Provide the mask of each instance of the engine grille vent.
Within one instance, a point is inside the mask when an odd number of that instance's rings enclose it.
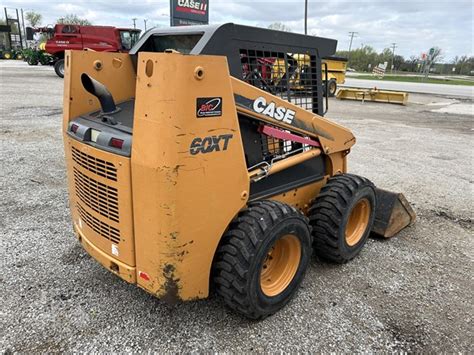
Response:
[[[82,220],[86,223],[87,226],[103,237],[115,243],[115,244],[119,244],[120,240],[120,231],[117,229],[99,220],[90,214],[79,204],[77,204],[77,209],[80,215]]]
[[[108,179],[113,181],[117,181],[117,170],[113,163],[97,158],[87,154],[80,151],[74,147],[72,147],[72,157],[75,162],[82,167],[100,176]]]
[[[78,198],[87,206],[96,212],[109,219],[115,222],[119,223],[118,194],[117,189],[99,182],[85,175],[74,167],[74,173],[75,191]]]

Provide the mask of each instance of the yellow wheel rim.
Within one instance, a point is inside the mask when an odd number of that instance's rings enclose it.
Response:
[[[364,198],[357,202],[353,208],[348,219],[345,230],[345,238],[346,242],[349,246],[353,246],[358,243],[364,234],[368,225],[369,219],[371,212],[371,208],[370,204],[368,200]]]
[[[262,292],[269,297],[277,296],[286,289],[293,279],[299,267],[301,256],[301,244],[298,238],[293,235],[287,235],[277,240],[266,256],[261,270],[260,281]]]
[[[10,59],[11,57],[12,56],[8,53],[4,54],[4,56],[5,59]]]

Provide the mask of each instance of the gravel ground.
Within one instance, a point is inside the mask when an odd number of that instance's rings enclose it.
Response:
[[[418,214],[418,222],[391,240],[370,239],[360,257],[345,265],[332,265],[314,258],[302,287],[295,298],[283,311],[261,322],[251,322],[229,311],[218,298],[169,306],[133,286],[122,281],[100,266],[84,252],[73,236],[69,213],[61,132],[62,82],[49,67],[28,67],[22,63],[0,61],[1,178],[0,241],[1,276],[0,350],[24,352],[129,351],[306,351],[368,352],[381,351],[473,352],[472,212],[473,172],[472,115],[451,114],[431,111],[452,103],[447,98],[413,94],[407,107],[391,105],[330,100],[330,117],[354,130],[358,142],[349,157],[351,171],[368,177],[381,187],[404,192]]]

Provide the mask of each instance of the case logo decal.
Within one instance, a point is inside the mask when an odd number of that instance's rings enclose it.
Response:
[[[278,106],[278,108],[274,102],[267,103],[265,97],[258,97],[253,103],[253,110],[258,113],[265,115],[274,119],[278,121],[281,121],[288,124],[292,124],[293,120],[295,116],[296,112],[290,109],[288,109],[283,106]]]
[[[206,98],[197,98],[196,105],[196,116],[200,118],[205,117],[215,117],[222,116],[222,97],[208,97]]]

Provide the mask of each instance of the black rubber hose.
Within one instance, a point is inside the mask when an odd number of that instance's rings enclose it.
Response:
[[[87,75],[84,72],[81,76],[81,81],[84,89],[93,95],[97,97],[100,102],[103,114],[109,114],[115,112],[117,109],[112,95],[105,85]]]

